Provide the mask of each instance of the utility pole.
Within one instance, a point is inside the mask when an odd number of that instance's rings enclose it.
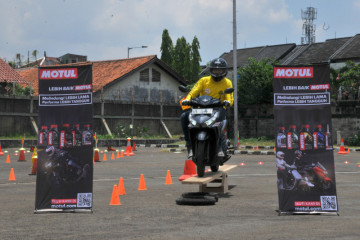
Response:
[[[234,94],[233,92],[234,98],[234,148],[238,147],[238,98],[237,69],[237,42],[236,21],[236,0],[233,0],[233,80]]]

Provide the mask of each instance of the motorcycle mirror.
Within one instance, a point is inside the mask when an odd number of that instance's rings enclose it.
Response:
[[[188,92],[186,86],[182,85],[178,85],[180,86],[178,87],[180,91],[185,93]]]
[[[224,92],[226,93],[224,94],[229,94],[234,92],[234,88],[228,88],[227,89],[226,88]]]

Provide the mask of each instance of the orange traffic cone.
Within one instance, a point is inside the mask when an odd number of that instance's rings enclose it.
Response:
[[[13,168],[11,168],[9,178],[8,180],[11,181],[16,181],[16,180]]]
[[[115,149],[110,146],[108,146],[108,151],[117,151]]]
[[[255,147],[253,145],[253,151],[255,151]]]
[[[257,145],[256,150],[259,150],[259,147]]]
[[[121,150],[120,158],[123,158],[124,156],[124,152],[125,151]]]
[[[111,156],[111,160],[115,160],[115,156],[114,151]]]
[[[179,181],[182,181],[193,176],[196,176],[197,174],[196,170],[196,166],[194,162],[191,160],[185,160],[184,173],[179,177]]]
[[[172,183],[172,178],[171,177],[170,170],[167,170],[167,173],[165,183],[167,185],[171,185]]]
[[[349,153],[345,151],[344,142],[342,138],[341,140],[341,144],[340,149],[338,153],[339,154],[346,154]]]
[[[145,175],[141,174],[139,183],[138,190],[147,190],[145,181],[144,176]]]
[[[0,156],[3,156],[4,154],[4,153],[1,148],[1,143],[0,146]]]
[[[7,156],[6,163],[10,163],[10,155],[8,154]]]
[[[103,160],[103,161],[107,161],[107,157],[106,153],[104,153]]]
[[[18,161],[27,161],[25,160],[25,156],[24,153],[25,155],[25,150],[20,150],[20,153]]]
[[[350,153],[350,149],[349,147],[347,153]]]
[[[30,174],[28,175],[36,175],[37,173],[37,160],[38,158],[37,153],[35,148],[33,155],[32,156],[32,170]]]
[[[123,177],[120,177],[118,185],[118,194],[121,195],[126,195],[125,187],[124,186]]]
[[[113,187],[112,195],[109,205],[121,205],[120,198],[118,192],[117,186],[115,184]]]
[[[94,151],[94,161],[96,162],[100,162],[99,155],[99,149],[96,148]]]
[[[127,147],[126,148],[125,155],[127,156],[131,156],[135,155],[132,151],[131,147],[130,138],[128,138]]]
[[[136,148],[135,142],[133,142],[132,152],[133,151],[137,151]]]
[[[120,153],[121,152],[117,151],[117,156],[116,157],[117,159],[120,158]]]

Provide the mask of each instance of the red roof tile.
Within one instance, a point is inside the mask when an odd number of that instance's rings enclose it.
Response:
[[[34,91],[33,95],[36,96],[38,95],[38,68],[36,67],[33,68],[17,69],[17,73],[23,77],[27,82],[26,86],[31,86],[34,90]]]
[[[93,93],[99,90],[103,87],[116,79],[120,78],[141,66],[142,65],[150,61],[156,57],[156,55],[134,58],[116,60],[104,61],[99,61],[93,62]]]
[[[9,65],[0,58],[0,82],[9,82],[22,83],[26,83],[26,80],[20,75]]]
[[[115,80],[120,78],[143,65],[156,58],[156,55],[150,55],[152,56],[147,56],[135,58],[124,59],[103,61],[86,62],[82,62],[70,64],[65,64],[61,66],[73,66],[80,65],[93,64],[93,92],[99,91],[101,88]],[[27,82],[31,83],[34,90],[34,96],[38,95],[38,69],[36,66],[35,68],[17,69],[17,71]]]

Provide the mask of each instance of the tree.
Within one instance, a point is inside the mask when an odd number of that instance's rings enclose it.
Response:
[[[19,69],[20,68],[22,64],[22,57],[20,53],[18,53],[16,54],[16,58],[18,65]]]
[[[177,39],[173,54],[173,65],[172,65],[175,71],[176,71],[187,79],[188,79],[189,74],[190,70],[190,47],[188,43],[186,41],[185,37],[182,37]]]
[[[38,60],[37,59],[37,54],[40,52],[37,50],[33,50],[32,55],[34,57],[34,61]]]
[[[167,29],[164,29],[162,35],[162,43],[160,49],[161,53],[161,57],[160,59],[170,66],[172,66],[173,60],[173,44],[172,39],[171,39]]]
[[[174,47],[172,41],[170,37],[167,29],[164,29],[162,36],[161,53],[161,60],[168,64],[170,66],[187,80],[191,83],[195,83],[198,79],[198,75],[201,69],[200,66],[201,59],[199,51],[200,47],[200,44],[196,36],[195,36],[191,45],[187,43],[185,37],[178,38]]]
[[[192,42],[191,49],[191,68],[190,73],[191,71],[191,75],[189,78],[190,83],[194,83],[198,80],[198,76],[201,70],[200,64],[201,60],[201,57],[199,52],[200,46],[200,44],[197,37],[195,36]]]
[[[240,77],[240,81],[238,83],[238,102],[241,104],[252,104],[271,103],[273,100],[273,85],[272,87],[273,79],[273,60],[269,58],[261,59],[263,60],[258,61],[253,58],[249,58],[247,63],[244,67],[239,68],[238,73]]]
[[[345,66],[337,70],[330,68],[330,78],[332,97],[336,99],[337,94],[341,94],[341,99],[345,100],[352,99],[358,99],[360,83],[360,64],[356,64],[351,61],[347,61]]]

